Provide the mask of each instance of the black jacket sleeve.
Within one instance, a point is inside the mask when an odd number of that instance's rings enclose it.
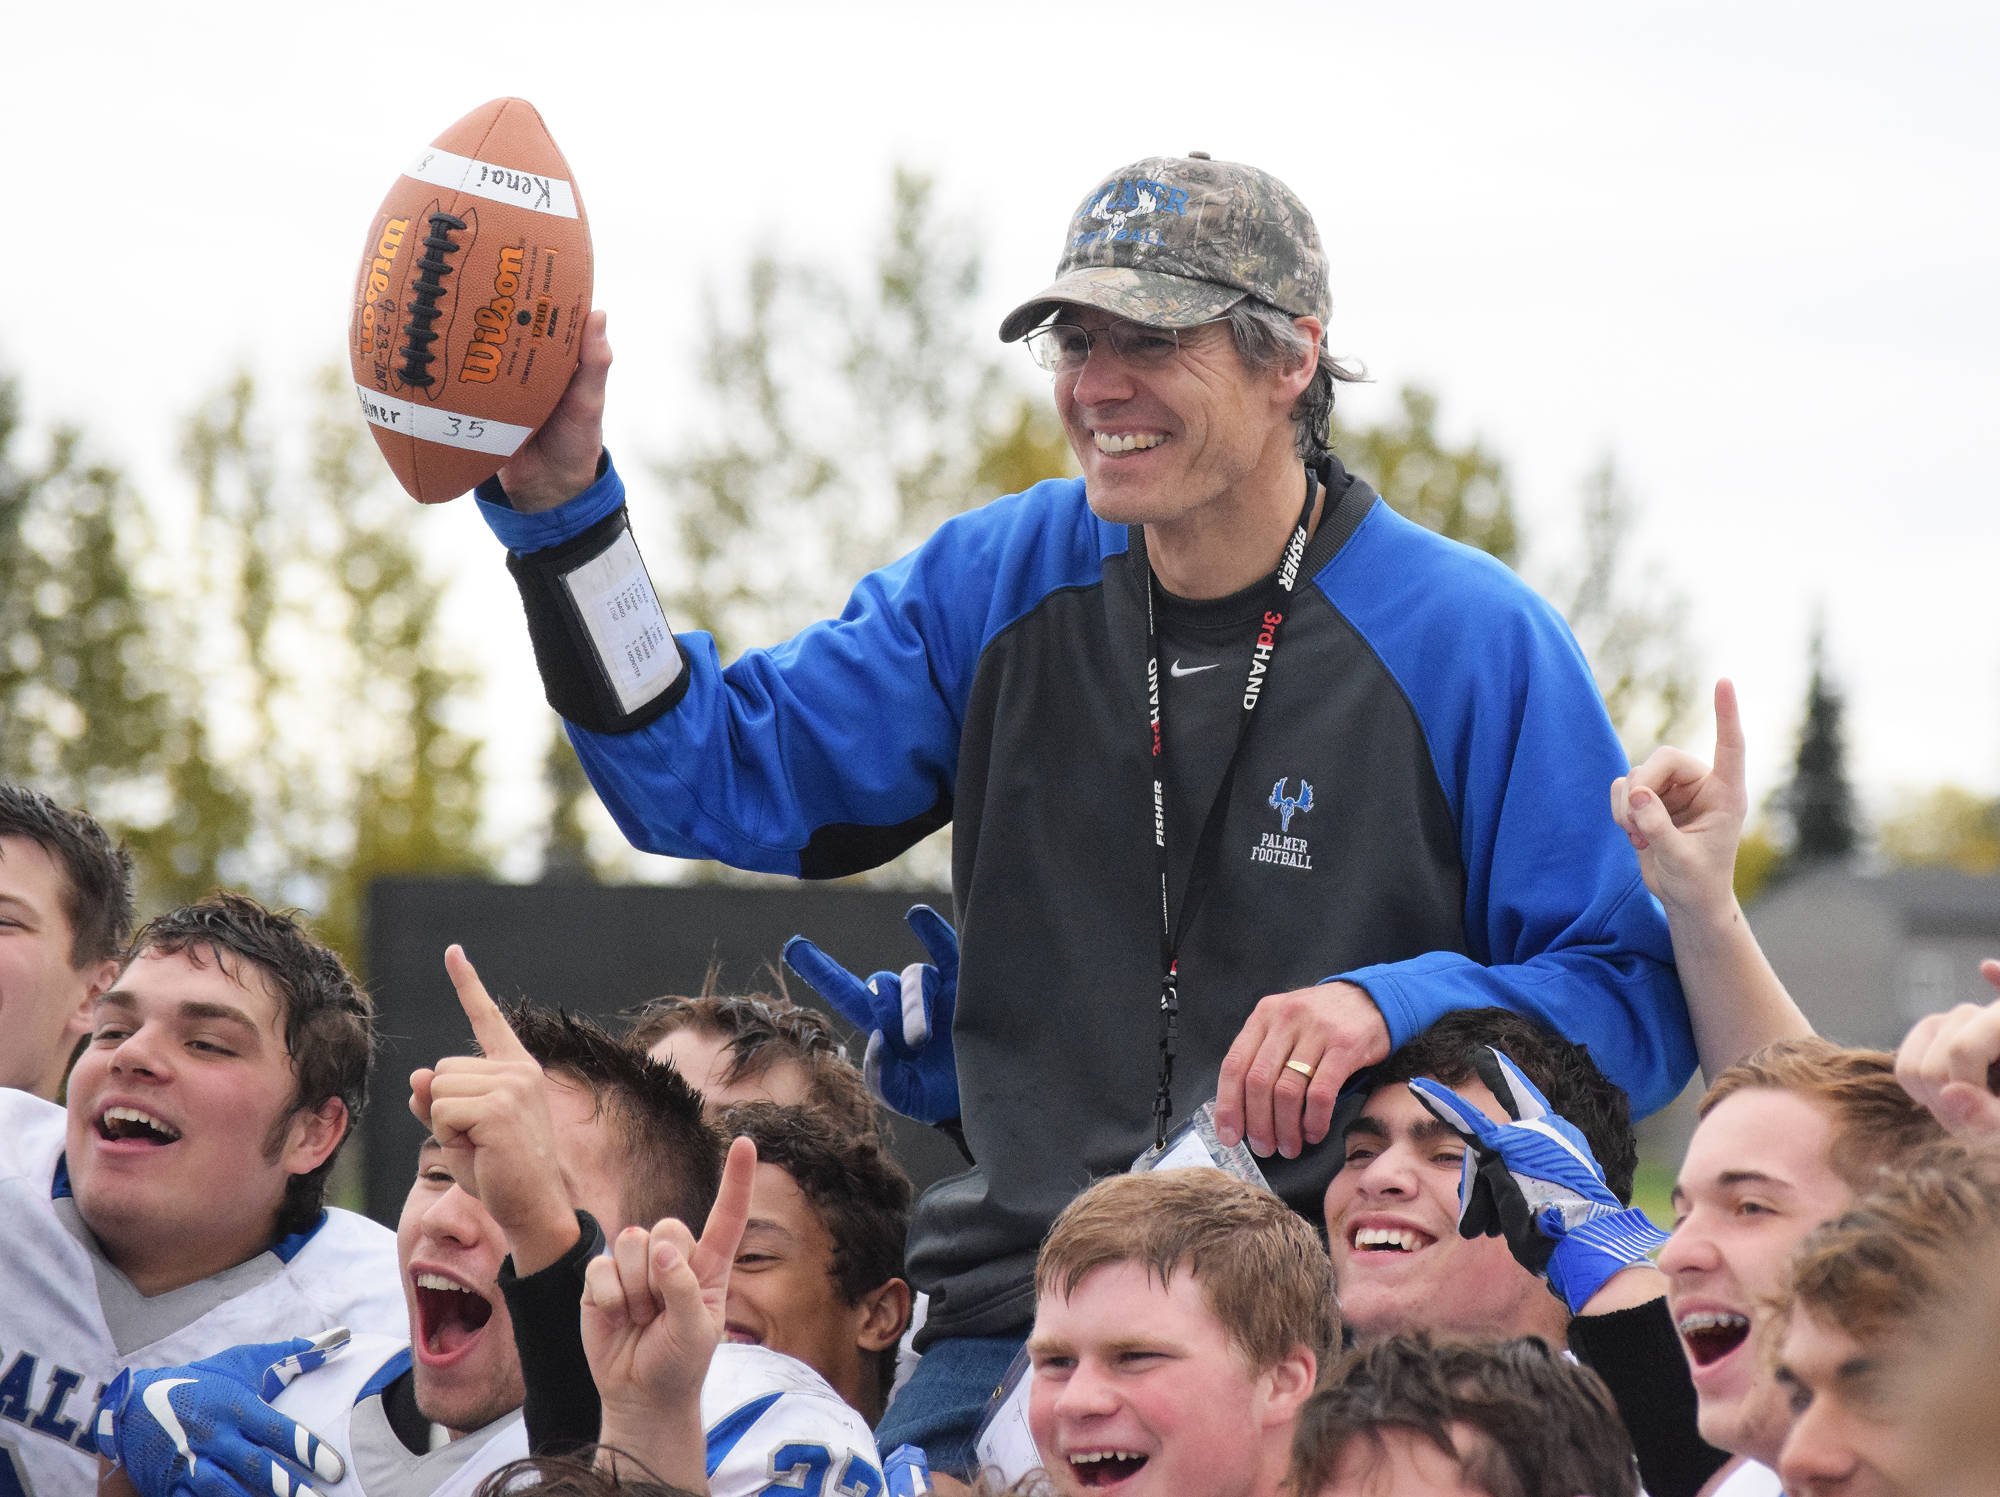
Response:
[[[578,1209],[579,1240],[561,1259],[526,1277],[517,1277],[511,1256],[503,1262],[497,1279],[509,1310],[525,1386],[524,1418],[531,1452],[536,1455],[565,1454],[595,1443],[600,1429],[601,1404],[584,1350],[579,1315],[586,1266],[606,1245],[602,1230],[590,1214]]]
[[[1636,1450],[1643,1487],[1650,1497],[1692,1497],[1729,1456],[1702,1441],[1697,1429],[1697,1400],[1683,1353],[1663,1297],[1632,1308],[1595,1316],[1578,1316],[1571,1320],[1568,1339],[1575,1356],[1606,1382]]]

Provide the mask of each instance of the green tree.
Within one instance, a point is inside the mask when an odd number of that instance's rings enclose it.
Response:
[[[149,512],[115,468],[89,457],[83,433],[66,426],[51,434],[46,459],[30,465],[18,454],[22,435],[16,386],[0,380],[0,773],[92,810],[126,837],[134,851],[142,893],[153,903],[178,897],[191,887],[212,888],[222,845],[240,840],[246,828],[236,792],[211,755],[199,710],[200,693],[186,662],[172,654],[173,602],[142,585],[139,562],[155,548]]]
[[[710,298],[699,363],[705,409],[698,436],[657,469],[679,533],[678,555],[661,562],[656,575],[663,603],[678,624],[710,631],[726,660],[748,645],[775,641],[840,610],[855,579],[912,548],[943,520],[984,500],[1072,470],[1067,443],[1045,395],[1026,389],[1026,363],[972,321],[982,271],[976,236],[940,213],[930,179],[902,168],[892,175],[889,231],[867,269],[851,280],[768,251],[753,261],[734,311]],[[887,883],[936,883],[948,876],[948,829],[872,877]],[[553,827],[544,840],[550,848],[570,845],[571,833]],[[557,794],[554,814],[568,815],[569,801]],[[702,877],[735,877],[704,864]]]
[[[1792,826],[1786,867],[1790,870],[1844,860],[1854,852],[1859,838],[1858,818],[1847,768],[1843,696],[1827,668],[1823,625],[1815,625],[1810,647],[1811,672],[1793,779],[1780,793],[1780,802]]]
[[[559,720],[551,726],[553,730],[542,764],[543,787],[551,805],[543,836],[541,878],[554,881],[595,881],[599,871],[591,851],[586,816],[595,795]]]
[[[351,387],[342,370],[327,368],[319,376],[306,503],[333,521],[332,547],[325,558],[334,596],[344,605],[346,650],[337,676],[342,728],[339,754],[350,774],[335,803],[336,828],[352,828],[352,843],[343,848],[339,833],[328,839],[322,929],[359,959],[361,913],[368,883],[385,874],[485,874],[492,868],[479,843],[482,784],[479,741],[450,723],[455,708],[477,688],[472,672],[449,664],[437,614],[443,590],[421,567],[410,537],[412,514],[408,500],[387,478],[378,451],[351,410]]]
[[[1635,578],[1625,564],[1637,516],[1608,456],[1585,482],[1580,518],[1581,553],[1542,582],[1544,591],[1561,607],[1593,668],[1609,713],[1629,754],[1642,755],[1682,728],[1694,689],[1684,598],[1648,572]],[[1396,415],[1375,425],[1355,426],[1335,417],[1331,443],[1346,465],[1366,478],[1395,510],[1436,532],[1487,552],[1518,570],[1526,544],[1503,460],[1476,438],[1462,445],[1450,444],[1438,434],[1440,402],[1435,393],[1414,384],[1398,390]]]
[[[1988,798],[1949,783],[1906,799],[1896,812],[1882,822],[1878,833],[1882,852],[1893,863],[1906,866],[1943,866],[1978,875],[2000,874],[2000,798]]]
[[[1687,599],[1659,580],[1658,568],[1646,567],[1636,579],[1626,566],[1636,515],[1629,495],[1620,482],[1608,455],[1585,481],[1580,520],[1581,558],[1550,590],[1590,663],[1612,721],[1634,761],[1656,746],[1671,741],[1685,722],[1696,691],[1690,649],[1686,636]]]
[[[1399,414],[1377,425],[1351,428],[1336,415],[1331,428],[1331,445],[1348,468],[1364,477],[1400,513],[1434,531],[1487,552],[1513,567],[1519,558],[1520,544],[1511,490],[1502,462],[1476,439],[1461,447],[1448,447],[1437,434],[1438,396],[1421,386],[1409,385],[1398,390]]]
[[[196,630],[211,713],[207,727],[247,808],[247,834],[215,860],[222,878],[273,900],[308,906],[327,940],[359,963],[362,907],[368,882],[384,873],[479,873],[491,868],[478,839],[481,786],[478,743],[451,722],[475,684],[470,674],[449,664],[438,616],[441,587],[421,566],[411,542],[412,514],[351,411],[340,371],[328,369],[317,378],[306,453],[289,462],[269,438],[252,378],[240,374],[190,416],[182,451],[196,496]]]
[[[839,610],[854,579],[911,548],[944,519],[983,500],[1071,470],[1067,445],[1046,399],[1023,390],[1000,349],[971,320],[982,271],[976,236],[940,213],[931,179],[899,167],[892,177],[889,231],[868,268],[851,282],[769,251],[752,261],[736,312],[710,297],[700,359],[705,412],[698,437],[658,469],[679,531],[679,558],[660,569],[662,600],[676,620],[713,633],[726,659],[746,645],[778,639]]]

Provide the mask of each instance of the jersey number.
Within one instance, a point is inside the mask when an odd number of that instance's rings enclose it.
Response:
[[[802,1497],[822,1497],[825,1479],[831,1464],[831,1453],[822,1444],[792,1443],[778,1448],[771,1457],[771,1471],[775,1479],[760,1491],[759,1495],[778,1492],[797,1493]],[[860,1454],[850,1454],[835,1483],[835,1491],[845,1497],[881,1497],[884,1477]],[[12,1497],[1,1488],[0,1497]]]

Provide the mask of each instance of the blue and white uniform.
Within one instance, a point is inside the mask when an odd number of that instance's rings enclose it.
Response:
[[[243,1264],[177,1290],[147,1297],[107,1260],[77,1211],[62,1158],[67,1115],[62,1108],[23,1092],[0,1089],[0,1222],[4,1222],[4,1251],[0,1251],[0,1497],[60,1497],[95,1491],[98,1465],[89,1418],[100,1391],[125,1367],[150,1368],[188,1363],[240,1344],[309,1336],[335,1326],[403,1336],[407,1324],[392,1232],[365,1218],[330,1208],[312,1230],[288,1237]]]
[[[726,1344],[717,1348],[701,1393],[701,1416],[707,1436],[707,1467],[711,1497],[752,1497],[774,1487],[827,1497],[879,1497],[884,1487],[873,1437],[865,1421],[804,1363],[763,1347]],[[528,1453],[525,1427],[518,1411],[451,1442],[434,1426],[427,1451],[413,1453],[393,1430],[384,1404],[388,1389],[411,1368],[407,1341],[359,1336],[321,1368],[296,1380],[275,1399],[272,1406],[332,1445],[344,1458],[347,1472],[340,1482],[320,1485],[325,1497],[463,1497],[494,1471]]]

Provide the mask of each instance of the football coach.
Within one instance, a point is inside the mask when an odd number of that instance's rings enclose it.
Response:
[[[1300,199],[1267,172],[1198,154],[1138,161],[1092,186],[1067,226],[1055,278],[1007,315],[1000,330],[1045,368],[1082,478],[1049,480],[945,522],[917,551],[859,581],[842,616],[724,665],[706,634],[674,635],[659,611],[600,432],[610,350],[597,315],[563,405],[478,497],[521,589],[544,683],[598,792],[635,846],[815,879],[870,869],[949,822],[961,964],[951,1045],[969,1170],[927,1191],[911,1225],[909,1277],[931,1296],[923,1360],[878,1433],[926,1445],[938,1470],[966,1470],[977,1416],[1032,1320],[1035,1252],[1052,1219],[1087,1180],[1117,1171],[1210,1096],[1224,1142],[1246,1137],[1284,1198],[1312,1218],[1339,1158],[1323,1142],[1342,1083],[1451,1009],[1499,1003],[1580,1041],[1643,1115],[1671,1100],[1693,1069],[1694,1049],[1663,918],[1605,804],[1608,784],[1627,767],[1584,659],[1559,615],[1500,563],[1402,519],[1327,448],[1335,384],[1352,374],[1327,353],[1328,269],[1321,236]]]

